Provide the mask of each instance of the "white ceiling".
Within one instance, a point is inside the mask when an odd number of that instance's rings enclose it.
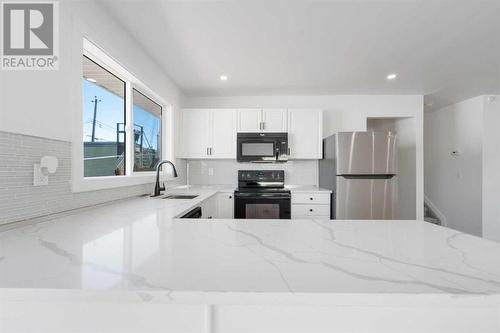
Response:
[[[103,0],[105,7],[163,68],[187,96],[299,94],[425,94],[427,100],[432,100],[435,107],[480,94],[500,93],[500,0],[369,0],[209,1],[127,1]],[[398,79],[389,83],[384,77],[391,72],[398,73]],[[221,74],[229,75],[229,80],[225,82],[218,80]]]

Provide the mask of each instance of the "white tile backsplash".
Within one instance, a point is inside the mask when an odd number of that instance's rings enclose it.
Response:
[[[193,185],[215,185],[213,184],[230,185],[237,185],[237,170],[285,170],[285,183],[288,185],[317,185],[318,179],[318,160],[289,161],[285,163],[279,164],[245,163],[239,163],[234,160],[189,160],[189,183]]]
[[[75,193],[71,192],[71,143],[67,142],[0,131],[0,225],[37,218],[78,208],[96,205],[102,203],[149,193],[153,190],[153,184],[146,184],[94,191]],[[57,156],[59,162],[59,166],[55,174],[49,175],[49,186],[33,186],[33,164],[38,163],[43,155]],[[184,169],[183,164],[178,165],[179,179],[168,184],[184,184]]]

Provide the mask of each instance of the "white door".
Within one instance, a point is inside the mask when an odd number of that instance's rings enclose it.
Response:
[[[287,109],[263,109],[262,112],[263,132],[287,132]]]
[[[288,109],[288,140],[290,156],[288,157],[291,159],[322,159],[322,110],[312,109]]]
[[[233,193],[221,193],[217,194],[217,218],[233,219],[234,215],[234,200]]]
[[[240,109],[238,112],[238,132],[260,132],[261,130],[262,114],[261,109]]]
[[[236,159],[236,114],[234,110],[230,109],[214,109],[211,113],[212,118],[211,121],[211,133],[212,141],[210,153],[210,158],[232,159]]]
[[[207,158],[210,145],[210,110],[206,109],[184,109],[182,112],[182,137],[180,157],[185,158]]]

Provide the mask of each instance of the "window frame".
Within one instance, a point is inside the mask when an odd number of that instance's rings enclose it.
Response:
[[[127,123],[127,118],[128,118],[126,109],[128,101],[127,96],[127,81],[122,78],[109,70],[106,67],[95,61],[90,57],[84,54],[81,56],[84,57],[110,74],[115,77],[119,80],[123,82],[123,105],[124,103],[123,112],[124,125],[128,124]],[[126,163],[128,155],[127,146],[128,133],[125,130],[124,137],[124,161],[125,159],[124,167],[125,175],[104,176],[84,177],[85,178],[111,177],[121,177],[126,176],[128,171],[128,167]],[[84,137],[82,137],[82,144],[84,141]],[[82,107],[83,109],[83,102]]]
[[[164,126],[163,120],[164,112],[164,106],[159,103],[149,96],[149,95],[134,87],[132,87],[131,92],[133,98],[133,93],[135,89],[135,91],[159,106],[160,106],[160,126],[159,130],[160,138],[159,143],[160,156],[160,160],[162,160],[164,156],[163,154],[163,150]],[[131,153],[134,155],[131,157],[132,167],[132,172],[135,173],[143,174],[147,172],[155,172],[153,171],[133,171],[134,166],[135,162],[135,152],[133,144],[133,138],[132,141]],[[133,111],[134,104],[132,99],[131,107],[132,105],[132,119],[133,117],[134,109]],[[147,112],[147,110],[143,110]]]
[[[173,142],[174,138],[173,131],[173,118],[172,105],[163,99],[118,62],[95,44],[84,38],[83,47],[80,58],[79,79],[79,92],[78,104],[75,114],[73,124],[72,155],[72,192],[81,192],[115,188],[119,187],[153,183],[155,179],[155,171],[142,171],[134,172],[134,150],[132,130],[133,116],[133,88],[162,107],[160,126],[160,150],[162,159],[173,159]],[[106,176],[84,177],[83,130],[83,90],[82,86],[83,74],[83,68],[82,63],[83,55],[107,71],[125,82],[125,175],[119,176]],[[164,181],[173,177],[162,175]]]

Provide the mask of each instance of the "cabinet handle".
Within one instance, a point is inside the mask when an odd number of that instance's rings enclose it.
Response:
[[[232,199],[232,196],[229,196],[229,199]]]
[[[209,150],[210,148],[207,147],[207,155],[210,155]]]
[[[262,122],[259,122],[259,129],[262,130],[263,129]]]
[[[210,149],[210,155],[213,155],[213,148],[212,147],[208,148]]]
[[[291,149],[292,148],[288,147],[288,154],[290,157],[291,153]]]
[[[313,197],[310,197],[310,200],[313,200]]]
[[[262,122],[262,130],[265,130],[265,122]]]
[[[312,207],[311,209],[309,209],[310,212],[314,212],[313,211]]]

